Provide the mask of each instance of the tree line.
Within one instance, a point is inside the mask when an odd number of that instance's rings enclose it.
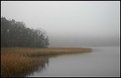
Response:
[[[49,44],[48,36],[41,30],[36,29],[35,31],[35,29],[27,28],[23,22],[19,22],[14,20],[15,19],[9,20],[8,21],[5,17],[1,17],[1,47],[30,47],[43,48],[47,47]]]

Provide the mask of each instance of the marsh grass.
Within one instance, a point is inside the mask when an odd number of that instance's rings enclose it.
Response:
[[[17,52],[11,52],[9,50],[3,50],[6,51],[5,53],[2,51],[1,52],[1,77],[14,77],[18,76],[16,77],[20,76],[24,76],[31,73],[32,71],[37,70],[40,65],[42,68],[47,61],[47,58],[43,57],[36,58],[32,57],[25,56],[21,54],[17,54]],[[10,52],[6,52],[8,51]]]
[[[74,53],[78,53],[89,52],[92,50],[89,48],[10,48],[4,49],[3,47],[3,50],[4,54],[6,50],[8,54],[9,51],[10,53],[15,52],[13,53],[21,54],[25,56],[32,56],[30,57],[35,56],[33,57],[38,56],[47,56],[52,55],[65,54]]]
[[[38,69],[39,66],[44,67],[45,63],[49,62],[48,61],[48,56],[55,56],[53,55],[67,54],[78,53],[82,52],[80,53],[89,52],[92,50],[89,48],[1,48],[1,77],[5,77],[20,76],[24,76],[32,72],[33,71]]]

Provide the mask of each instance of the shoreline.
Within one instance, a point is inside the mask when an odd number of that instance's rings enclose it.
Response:
[[[36,68],[37,71],[38,67],[42,66],[43,69],[44,65],[49,61],[47,61],[50,56],[60,55],[65,54],[83,53],[91,52],[93,50],[90,48],[1,48],[1,77],[15,77],[15,76],[17,77],[25,75],[32,73]]]

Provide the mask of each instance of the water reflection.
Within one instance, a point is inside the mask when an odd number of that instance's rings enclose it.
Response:
[[[29,72],[27,72],[29,73],[24,76],[26,76],[33,75],[35,71],[36,72],[41,72],[45,69],[48,64],[49,60],[48,61],[49,57],[45,57],[43,60],[44,62],[37,66],[35,66],[35,68]]]
[[[120,66],[119,57],[119,47],[95,47],[94,49],[93,47],[93,52],[86,53],[72,54],[58,56],[49,58],[49,64],[46,69],[47,70],[45,70],[41,72],[36,72],[36,70],[34,74],[29,76],[30,77],[45,77],[50,76],[48,77],[55,76],[53,77],[62,76],[60,77],[65,76],[82,76],[80,77],[87,76],[85,77],[90,76],[114,76],[112,77],[116,76],[116,77],[120,75],[119,71],[120,67],[119,64]]]
[[[33,75],[35,71],[40,72],[44,69],[45,69],[45,68],[49,61],[48,62],[48,57],[41,57],[43,58],[38,57],[39,60],[40,58],[42,62],[36,66],[32,67],[29,71],[24,70],[26,71],[18,75],[17,74],[11,77],[26,77],[30,75]]]

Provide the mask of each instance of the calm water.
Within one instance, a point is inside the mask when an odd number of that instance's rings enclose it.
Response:
[[[120,52],[119,47],[93,47],[93,51],[89,53],[85,53],[75,54],[62,55],[55,57],[50,57],[49,60],[48,64],[46,64],[45,68],[43,70],[39,71],[35,71],[33,74],[29,75],[29,77],[33,77],[50,76],[120,76]]]

